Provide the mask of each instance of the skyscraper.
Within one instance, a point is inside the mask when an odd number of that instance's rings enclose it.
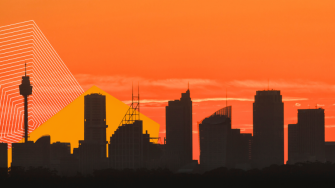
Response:
[[[199,125],[199,130],[200,152],[200,164],[205,171],[210,170],[221,167],[227,167],[229,148],[229,133],[231,129],[231,106],[229,106],[216,111],[215,113],[201,121]]]
[[[231,129],[231,106],[227,106],[217,111],[210,116],[206,118],[199,123],[199,130],[200,152],[200,164],[205,171],[206,171],[221,167],[234,168],[241,168],[245,169],[250,168],[251,153],[252,141],[252,134],[241,134],[239,129]]]
[[[255,100],[253,104],[253,150],[252,154],[253,162],[254,167],[261,168],[274,164],[281,165],[284,161],[284,105],[282,101],[282,97],[279,90],[266,90],[262,91],[256,91]]]
[[[192,106],[192,102],[190,96],[190,91],[187,89],[186,93],[182,93],[180,100],[169,101],[166,107],[166,150],[169,155],[171,159],[177,159],[179,160],[178,164],[172,165],[177,168],[188,163],[192,162]]]
[[[298,109],[298,124],[289,124],[288,129],[288,163],[293,164],[297,162],[316,161],[325,162],[325,122],[324,109],[321,108],[317,109]]]
[[[84,125],[84,140],[86,143],[90,143],[99,144],[101,154],[98,154],[102,157],[106,157],[106,143],[107,145],[106,136],[106,128],[108,127],[106,124],[106,96],[100,94],[94,93],[87,95],[84,98],[84,120],[85,118]]]
[[[108,161],[106,157],[106,150],[107,146],[106,135],[106,128],[108,127],[106,124],[106,96],[96,93],[92,93],[84,96],[84,140],[79,140],[79,147],[76,152],[79,158],[79,164],[80,172],[84,174],[92,174],[93,170],[98,169],[107,168],[108,164]]]

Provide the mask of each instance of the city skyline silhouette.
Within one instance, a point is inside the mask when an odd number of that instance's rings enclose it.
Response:
[[[315,161],[333,161],[335,134],[335,84],[332,78],[335,42],[334,31],[333,1],[328,0],[321,2],[310,1],[270,2],[263,0],[255,2],[244,2],[239,0],[232,2],[186,2],[168,1],[154,2],[150,0],[122,2],[110,2],[105,0],[95,3],[88,1],[74,1],[40,2],[29,0],[18,4],[8,0],[0,2],[0,107],[0,142],[7,143],[9,157],[6,164],[11,163],[12,143],[24,142],[43,144],[50,140],[50,147],[59,148],[63,153],[69,146],[71,153],[82,144],[82,148],[93,146],[87,140],[87,129],[77,119],[85,119],[78,109],[84,109],[84,95],[101,92],[113,102],[106,102],[106,141],[111,143],[111,138],[130,105],[131,82],[141,84],[141,117],[144,117],[142,127],[143,146],[152,149],[152,159],[143,153],[142,160],[138,164],[152,166],[164,166],[180,172],[202,171],[196,163],[201,163],[201,148],[209,147],[203,161],[209,161],[216,151],[210,144],[222,135],[228,137],[221,140],[227,148],[218,150],[227,160],[215,160],[225,167],[246,169],[288,164],[285,168],[296,162]],[[17,87],[21,83],[24,71],[29,76],[33,94],[26,93],[28,105],[24,105],[23,97]],[[189,91],[191,103],[188,107],[191,119],[186,122],[176,122],[180,119],[188,119],[179,108],[187,108],[177,102],[185,91]],[[263,105],[261,94],[280,92],[281,103]],[[231,106],[230,124],[225,115],[209,118],[216,112]],[[120,136],[135,130],[124,128],[116,134],[120,143],[125,142]],[[107,160],[101,159],[100,167],[114,161],[109,160],[108,145],[105,152]],[[201,136],[200,124],[206,139],[214,140],[206,143]],[[278,100],[277,94],[271,99],[263,99],[268,102]],[[213,132],[210,127],[216,130],[216,137],[207,135]],[[156,149],[147,143],[160,143]],[[92,166],[81,171],[92,172]],[[79,113],[71,115],[69,108]],[[232,151],[233,146],[238,146],[240,150]],[[122,155],[116,151],[115,160]],[[78,149],[77,152],[85,153],[86,149]],[[318,119],[313,119],[321,109]],[[127,167],[129,161],[120,166]],[[26,70],[21,65],[26,62]],[[50,132],[50,137],[42,136]],[[170,165],[165,163],[170,157]],[[222,124],[216,124],[219,118]],[[311,118],[304,115],[310,113]],[[27,119],[26,111],[30,112]],[[269,127],[272,123],[277,125]]]
[[[254,124],[256,127],[254,135],[240,133],[240,129],[231,129],[232,106],[227,106],[219,110],[199,123],[200,153],[200,163],[192,158],[192,101],[189,86],[186,92],[181,94],[180,100],[169,101],[166,107],[167,136],[164,140],[164,144],[150,142],[151,138],[147,130],[143,130],[143,122],[140,118],[140,93],[135,96],[132,91],[132,103],[108,143],[106,131],[108,127],[106,119],[106,96],[99,93],[84,94],[84,117],[81,128],[84,128],[84,140],[77,140],[79,144],[71,153],[71,143],[57,141],[52,144],[50,135],[44,135],[38,138],[35,143],[29,140],[27,126],[28,119],[27,96],[32,94],[32,87],[29,82],[29,76],[22,76],[23,81],[19,88],[25,102],[24,143],[12,143],[12,159],[7,158],[7,143],[1,143],[1,166],[11,161],[10,169],[44,168],[54,170],[60,176],[72,176],[76,174],[89,175],[101,170],[114,169],[121,170],[130,169],[135,170],[143,168],[151,169],[160,168],[165,168],[173,172],[202,173],[221,168],[249,170],[267,168],[274,165],[283,165],[284,144],[283,125],[284,111],[282,97],[279,90],[270,90],[256,91],[253,109]],[[304,162],[325,162],[333,161],[335,150],[333,142],[325,142],[324,133],[325,123],[324,109],[298,109],[298,123],[289,125],[289,163],[294,165]],[[7,165],[0,168],[8,168]]]

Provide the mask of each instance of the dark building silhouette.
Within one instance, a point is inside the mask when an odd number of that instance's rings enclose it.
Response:
[[[325,142],[325,155],[326,161],[328,161],[334,163],[335,163],[335,142]]]
[[[273,164],[282,165],[284,161],[284,105],[282,101],[282,97],[279,90],[265,90],[263,91],[256,91],[255,100],[253,104],[253,150],[252,154],[253,162],[254,167],[258,168],[262,168]]]
[[[106,124],[106,96],[100,94],[95,93],[87,95],[84,98],[85,102],[84,103],[84,119],[85,117],[84,126],[84,139],[85,143],[94,143],[99,144],[99,146],[95,146],[100,148],[100,153],[97,153],[101,158],[106,157],[106,143],[107,145],[106,136],[106,128],[108,127]]]
[[[28,96],[32,94],[32,85],[31,87],[29,76],[26,75],[26,69],[25,70],[25,76],[22,77],[22,82],[20,86],[19,84],[20,96],[21,94],[24,98],[24,133],[25,142],[29,141],[28,140]],[[26,67],[26,63],[25,66]]]
[[[162,160],[163,150],[161,147],[161,145],[150,142],[150,136],[147,132],[143,135],[143,122],[140,120],[136,120],[131,124],[124,124],[118,128],[110,138],[109,150],[109,163],[111,168],[118,169],[134,169],[143,168],[152,169],[162,167],[163,163]]]
[[[109,148],[109,164],[111,168],[118,169],[136,169],[145,167],[146,168],[156,168],[161,167],[162,163],[162,159],[163,149],[159,144],[155,144],[150,141],[150,136],[147,132],[143,135],[143,122],[140,118],[140,109],[139,90],[138,92],[138,96],[134,96],[132,91],[132,102],[129,108],[121,122],[119,126],[110,139]]]
[[[216,112],[212,115],[206,118],[199,124],[200,158],[200,164],[205,171],[211,170],[220,167],[226,167],[227,163],[227,159],[229,144],[228,138],[229,132],[231,128],[231,105]]]
[[[0,143],[0,168],[8,168],[8,152],[7,147],[8,149],[8,144],[6,143]]]
[[[324,113],[324,109],[321,108],[317,109],[298,109],[298,124],[288,124],[288,163],[293,164],[298,162],[315,161],[325,162],[326,159],[325,154],[325,128]]]
[[[244,133],[240,133],[240,129],[231,129],[229,134],[228,137],[229,142],[228,147],[228,152],[227,167],[230,168],[238,168],[242,169],[247,170],[251,168],[252,152],[252,145],[253,139],[252,134]]]
[[[33,141],[28,141],[24,143],[13,143],[12,146],[12,162],[11,166],[15,167],[20,166],[24,168],[33,167],[41,167],[50,168],[50,136],[44,136],[40,138],[34,143]]]
[[[190,91],[187,89],[186,93],[182,93],[180,100],[169,101],[166,107],[166,149],[167,157],[170,161],[169,160],[170,169],[174,170],[180,167],[192,162],[193,157],[192,156],[192,102],[190,96]]]
[[[77,172],[79,172],[79,162],[78,158],[75,158],[71,153],[71,147],[70,143],[65,143],[57,142],[50,145],[50,168],[53,169],[57,170],[58,174],[58,175],[67,176],[72,176],[76,175]]]
[[[150,135],[148,134],[143,134],[143,147],[144,163],[144,167],[148,169],[152,169],[163,168],[165,164],[163,158],[163,157],[165,150],[164,145],[163,145],[156,143],[150,142]]]
[[[251,157],[252,135],[250,134],[241,134],[239,129],[231,129],[231,106],[229,106],[216,111],[215,113],[201,121],[199,125],[200,156],[200,164],[203,170],[206,171],[221,167],[234,168],[241,168],[245,169],[250,168]]]
[[[143,152],[143,137],[142,132],[143,130],[142,125],[142,121],[136,119],[133,124],[124,124],[123,126],[119,126],[110,139],[109,150],[109,159],[111,168],[119,169],[123,169],[127,168],[132,169],[142,168],[144,159]]]
[[[108,161],[106,155],[107,142],[106,139],[106,128],[108,127],[106,124],[106,96],[96,93],[92,93],[84,97],[84,140],[79,141],[79,147],[76,155],[79,161],[79,171],[83,174],[92,174],[94,170],[96,170],[108,167]]]

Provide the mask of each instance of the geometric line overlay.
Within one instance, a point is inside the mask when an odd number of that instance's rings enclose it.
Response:
[[[41,31],[33,20],[27,21],[0,27],[0,142],[8,143],[9,148],[11,148],[11,143],[16,143],[23,139],[24,133],[23,127],[24,123],[24,101],[19,92],[19,86],[25,73],[25,68],[24,64],[27,63],[27,76],[29,76],[33,87],[33,93],[28,98],[28,116],[29,120],[28,125],[29,134],[69,104],[84,92],[82,88]]]

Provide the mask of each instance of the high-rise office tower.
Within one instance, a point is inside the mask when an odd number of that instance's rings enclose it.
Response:
[[[205,171],[206,171],[221,167],[234,168],[241,168],[245,169],[250,168],[251,153],[252,141],[252,134],[241,134],[239,129],[231,129],[231,106],[227,106],[217,111],[210,116],[206,118],[199,123],[199,130],[200,152],[200,164]]]
[[[76,152],[79,159],[79,164],[80,172],[84,174],[91,174],[94,169],[101,169],[108,166],[108,161],[106,157],[106,150],[107,146],[106,135],[106,128],[108,127],[106,124],[106,96],[97,93],[93,93],[84,96],[84,140],[79,140],[79,147]]]
[[[187,89],[186,93],[182,93],[182,97],[178,100],[168,102],[168,106],[166,106],[166,150],[169,155],[171,155],[170,159],[177,159],[180,161],[174,161],[179,164],[172,165],[177,168],[188,163],[192,162],[192,106],[192,102],[190,96],[190,91]],[[171,163],[175,163],[172,160]]]
[[[26,75],[26,63],[25,65],[25,76],[22,76],[22,82],[20,86],[19,84],[20,96],[21,94],[24,98],[24,127],[25,135],[24,133],[25,142],[29,141],[28,140],[28,96],[32,94],[32,85],[31,87],[29,76]]]
[[[106,96],[100,94],[94,93],[87,95],[84,98],[84,120],[85,118],[84,125],[84,139],[85,143],[90,143],[99,144],[100,150],[100,157],[106,157],[106,143],[107,145],[106,136],[106,128],[108,127],[106,124]]]
[[[325,120],[324,109],[321,108],[317,109],[298,109],[298,124],[289,124],[288,129],[288,163],[293,164],[297,162],[316,161],[325,162]]]
[[[200,152],[200,163],[203,169],[206,171],[221,167],[226,167],[228,162],[228,158],[229,142],[229,133],[231,129],[231,106],[229,106],[216,111],[215,113],[201,121],[199,125],[199,130]]]
[[[255,100],[253,104],[253,150],[252,154],[253,162],[254,167],[261,168],[274,164],[280,165],[284,163],[284,104],[282,101],[282,97],[279,90],[266,90],[262,91],[256,91]]]

